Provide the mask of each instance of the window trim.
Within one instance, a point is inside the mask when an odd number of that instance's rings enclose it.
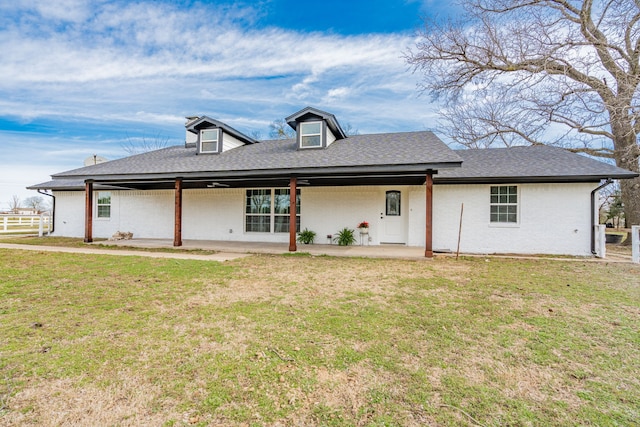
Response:
[[[505,184],[503,185],[493,185],[489,186],[489,225],[495,227],[516,227],[520,225],[520,211],[521,195],[520,186],[513,184]],[[492,206],[515,206],[516,221],[492,221]],[[493,188],[498,188],[498,196],[501,196],[499,188],[515,188],[516,202],[491,202],[492,193],[491,192]],[[506,197],[513,195],[508,192],[504,194]],[[507,217],[510,213],[506,213]]]
[[[95,215],[96,219],[107,220],[111,218],[112,197],[112,193],[109,191],[99,191],[96,195],[96,211]],[[108,203],[100,203],[101,194],[107,195],[109,196],[101,196],[104,197],[108,197]],[[105,216],[101,215],[100,208],[104,208],[108,208],[108,215]]]
[[[300,149],[311,149],[322,148],[324,145],[324,121],[320,120],[313,120],[315,121],[300,122],[298,126],[299,132],[299,145],[298,143]],[[319,124],[320,128],[318,133],[304,133],[302,128],[306,125],[311,125],[313,124]],[[319,136],[319,145],[304,145],[303,142],[305,137],[312,137],[315,136]]]
[[[221,133],[219,128],[209,128],[205,129],[201,129],[199,133],[199,153],[205,154],[216,153],[220,153],[221,139]],[[215,150],[203,150],[203,143],[211,143],[215,140],[211,139],[204,139],[203,135],[206,132],[215,132],[216,136],[215,143]]]
[[[244,198],[244,208],[243,206],[244,216],[243,225],[244,229],[244,233],[268,234],[281,235],[289,232],[289,230],[283,231],[276,231],[276,218],[290,218],[290,214],[280,214],[275,212],[275,205],[276,191],[281,190],[285,190],[289,193],[289,188],[285,187],[280,187],[276,188],[249,188],[245,189]],[[253,213],[247,212],[247,208],[248,192],[257,190],[267,190],[270,198],[270,209],[269,213]],[[269,217],[269,231],[247,231],[247,216],[256,216]],[[297,194],[296,219],[296,232],[300,232],[301,216],[301,192],[299,188],[295,190]],[[287,195],[290,201],[290,193]]]

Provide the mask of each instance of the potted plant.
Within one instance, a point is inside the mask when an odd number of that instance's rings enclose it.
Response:
[[[354,230],[353,230],[346,227],[341,230],[337,232],[337,233],[333,238],[334,241],[338,243],[339,246],[348,246],[353,244],[357,242],[357,241],[354,235]]]
[[[357,228],[358,228],[361,234],[368,234],[369,228],[369,224],[367,221],[363,221],[359,223]]]
[[[306,227],[303,231],[298,234],[298,239],[297,237],[298,242],[305,244],[313,244],[316,234],[314,231],[308,230]]]

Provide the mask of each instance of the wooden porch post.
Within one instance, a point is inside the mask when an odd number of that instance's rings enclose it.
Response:
[[[426,176],[426,207],[425,224],[426,228],[425,237],[425,257],[429,258],[433,258],[432,234],[433,230],[433,218],[432,214],[433,202],[433,173],[429,171]]]
[[[296,240],[296,227],[297,205],[297,179],[294,177],[290,177],[290,210],[289,233],[290,240],[289,243],[289,251],[293,252],[297,251]]]
[[[92,236],[93,201],[93,180],[86,180],[85,183],[85,232],[84,243],[90,243],[93,241]]]
[[[174,239],[173,246],[182,246],[182,237],[181,233],[182,223],[182,178],[176,178],[175,185],[175,214],[174,235]]]

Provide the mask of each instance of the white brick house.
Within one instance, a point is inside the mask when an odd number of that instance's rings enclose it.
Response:
[[[52,175],[53,180],[29,188],[51,190],[55,198],[55,235],[83,237],[90,242],[94,237],[108,237],[117,231],[129,231],[139,238],[172,238],[177,247],[186,239],[289,243],[289,250],[296,251],[296,231],[307,228],[317,233],[316,243],[327,243],[325,236],[345,227],[354,229],[362,220],[370,223],[369,244],[398,244],[424,247],[427,258],[436,252],[456,250],[461,208],[464,203],[461,251],[471,253],[500,253],[589,255],[593,252],[594,206],[595,191],[603,179],[629,179],[637,174],[557,148],[543,146],[477,150],[451,150],[430,131],[346,136],[334,116],[309,106],[286,119],[296,132],[296,139],[257,141],[218,121],[207,117],[189,118],[185,144]]]

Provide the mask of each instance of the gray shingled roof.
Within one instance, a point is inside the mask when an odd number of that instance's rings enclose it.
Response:
[[[493,182],[498,181],[531,182],[593,181],[608,178],[622,179],[635,177],[637,174],[600,161],[559,148],[547,146],[520,146],[507,148],[455,150],[463,158],[462,168],[441,170],[434,178],[434,182]]]
[[[325,149],[315,149],[297,150],[296,140],[271,140],[230,150],[220,154],[212,155],[207,154],[197,155],[194,148],[172,147],[56,174],[53,178],[72,177],[99,177],[113,175],[146,175],[161,174],[184,175],[201,172],[212,172],[273,171],[279,173],[301,169],[344,168],[356,169],[369,166],[378,166],[389,168],[412,165],[424,169],[438,167],[458,167],[461,161],[460,157],[431,132],[415,132],[359,135],[336,141]]]
[[[605,178],[632,178],[638,174],[558,148],[543,146],[469,150],[450,150],[433,132],[416,132],[358,135],[337,141],[325,149],[297,150],[295,140],[271,140],[230,150],[216,155],[196,155],[195,148],[172,147],[56,174],[52,181],[28,187],[32,189],[83,189],[85,178],[106,181],[124,178],[134,180],[197,176],[280,176],[302,172],[319,176],[325,174],[368,171],[395,173],[416,172],[437,168],[438,174],[434,176],[435,183],[538,182],[596,181]]]

